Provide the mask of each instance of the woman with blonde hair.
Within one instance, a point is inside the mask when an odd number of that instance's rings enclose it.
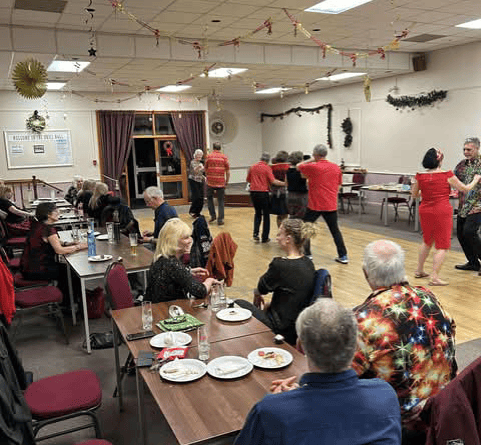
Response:
[[[77,196],[76,206],[80,209],[81,207],[85,213],[88,214],[88,205],[91,198],[96,185],[96,181],[91,179],[87,179],[83,181],[82,187]]]
[[[302,253],[304,242],[317,234],[318,227],[312,223],[306,223],[299,219],[287,219],[282,222],[275,240],[286,255],[282,257],[277,257],[272,260],[266,273],[260,277],[257,287],[254,291],[254,298],[253,303],[242,300],[235,300],[238,305],[252,311],[253,316],[268,326],[277,334],[283,335],[287,342],[294,345],[296,341],[295,321],[300,312],[307,306],[313,294],[315,281],[315,270],[313,262]],[[266,303],[263,296],[273,291],[271,303]]]
[[[0,189],[0,208],[6,215],[5,220],[10,236],[25,236],[29,231],[31,226],[31,222],[30,220],[34,215],[19,208],[11,201],[13,195],[12,188],[1,184]]]
[[[213,278],[208,278],[202,283],[195,278],[208,276],[207,270],[199,267],[191,269],[180,262],[183,255],[190,253],[192,242],[192,230],[188,225],[178,218],[171,218],[165,224],[159,234],[153,263],[148,274],[148,283],[145,297],[154,303],[188,298],[205,298],[209,293],[213,284],[219,283]]]
[[[93,217],[99,224],[103,209],[109,204],[109,197],[110,199],[109,190],[107,184],[101,182],[97,182],[94,189],[92,196],[90,199],[88,207],[88,212],[89,216]]]

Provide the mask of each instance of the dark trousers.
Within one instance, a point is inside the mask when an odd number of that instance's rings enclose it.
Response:
[[[250,193],[252,202],[255,210],[254,223],[254,228],[253,233],[254,237],[258,237],[261,221],[263,221],[262,238],[263,242],[269,239],[270,225],[270,206],[269,193],[267,192],[251,191]]]
[[[219,188],[207,187],[207,201],[209,213],[211,218],[214,219],[216,218],[216,213],[214,203],[214,193],[217,192],[218,208],[218,219],[221,223],[224,219],[224,202],[225,188]]]
[[[478,236],[478,231],[481,225],[481,213],[476,213],[478,214],[469,215],[465,218],[458,216],[457,219],[457,237],[469,264],[475,266],[479,266],[481,258],[481,242],[479,234]]]
[[[343,240],[342,234],[338,226],[337,211],[323,212],[325,211],[315,211],[308,208],[305,215],[303,220],[306,222],[314,222],[321,216],[323,217],[327,225],[334,240],[338,253],[338,257],[342,257],[348,254]],[[311,255],[310,240],[307,240],[304,247],[306,255]]]
[[[190,214],[199,215],[201,212],[203,207],[204,193],[204,183],[196,181],[192,179],[189,179],[189,183],[191,192],[191,205],[189,211]]]

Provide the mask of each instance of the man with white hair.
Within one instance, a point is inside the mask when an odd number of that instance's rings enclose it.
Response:
[[[176,210],[165,201],[162,190],[154,186],[150,186],[144,190],[143,195],[146,205],[154,210],[154,232],[146,230],[142,233],[144,242],[147,243],[155,243],[162,228],[167,220],[178,216]]]
[[[359,329],[357,350],[353,363],[353,368],[361,378],[379,377],[391,384],[398,396],[404,427],[410,422],[415,413],[419,412],[428,398],[434,396],[456,375],[457,367],[455,356],[455,323],[431,291],[423,287],[411,286],[406,281],[404,258],[404,252],[398,244],[387,240],[378,240],[371,243],[364,249],[363,270],[367,281],[373,291],[362,304],[354,309]],[[414,438],[408,441],[405,437],[412,433],[403,430],[403,443],[415,444]]]
[[[387,383],[380,379],[360,380],[351,366],[356,347],[357,326],[351,310],[344,308],[331,299],[321,299],[302,311],[296,322],[298,341],[306,356],[309,372],[303,375],[299,384],[291,385],[290,391],[266,396],[252,408],[244,426],[236,440],[235,445],[253,444],[264,445],[334,444],[339,445],[376,443],[390,445],[399,445],[401,441],[400,411],[395,392]]]
[[[326,146],[322,144],[317,144],[313,150],[313,154],[311,158],[297,164],[296,169],[309,180],[308,201],[307,210],[303,219],[305,222],[314,222],[322,215],[330,231],[335,243],[338,255],[334,260],[340,263],[348,264],[347,250],[344,243],[342,234],[338,226],[337,210],[338,196],[339,189],[342,184],[342,173],[338,165],[327,160],[326,158],[328,151]],[[310,240],[305,243],[305,254],[311,257]]]

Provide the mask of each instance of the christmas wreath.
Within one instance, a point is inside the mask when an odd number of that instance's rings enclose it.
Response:
[[[438,91],[434,90],[427,94],[415,96],[402,96],[398,98],[395,98],[388,94],[386,101],[390,104],[396,107],[396,110],[407,107],[413,110],[418,107],[432,106],[435,102],[444,100],[447,96],[447,90],[442,90]]]
[[[343,131],[346,135],[344,141],[344,147],[348,148],[349,147],[351,146],[353,139],[352,135],[353,127],[350,117],[348,117],[343,120],[341,127]]]
[[[31,130],[36,133],[39,133],[45,129],[46,125],[46,123],[45,118],[39,115],[37,110],[35,110],[32,116],[29,117],[26,121],[26,125],[29,130]]]

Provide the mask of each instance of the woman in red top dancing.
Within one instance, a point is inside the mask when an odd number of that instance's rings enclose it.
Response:
[[[451,245],[451,236],[453,221],[453,210],[449,200],[450,188],[454,187],[458,190],[466,192],[472,189],[478,182],[481,176],[476,174],[471,184],[465,185],[455,176],[451,170],[447,171],[441,170],[441,166],[444,155],[439,149],[431,148],[426,153],[421,163],[427,172],[417,172],[412,188],[412,197],[416,198],[421,194],[422,199],[419,209],[420,222],[423,234],[423,242],[420,247],[417,268],[415,274],[416,279],[429,276],[424,270],[424,264],[434,242],[435,250],[433,261],[433,267],[430,277],[429,286],[441,286],[449,284],[438,277],[447,252]]]

